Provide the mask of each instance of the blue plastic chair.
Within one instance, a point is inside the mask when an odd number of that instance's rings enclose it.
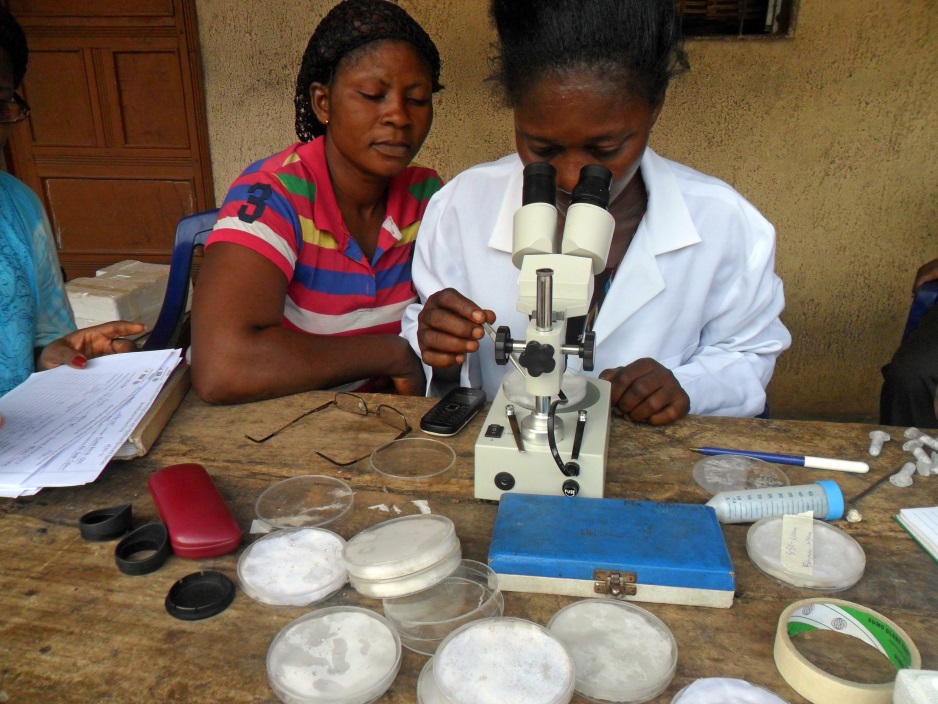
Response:
[[[183,326],[189,291],[193,254],[196,247],[204,245],[216,222],[219,210],[213,209],[182,218],[177,226],[166,293],[158,318],[142,349],[147,350],[171,349],[177,345]]]
[[[938,280],[933,280],[923,284],[916,290],[902,337],[903,342],[918,325],[921,319],[924,315],[938,300]]]

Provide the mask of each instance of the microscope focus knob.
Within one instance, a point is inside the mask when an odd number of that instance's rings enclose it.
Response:
[[[504,365],[508,363],[510,356],[513,342],[510,335],[510,328],[507,326],[499,326],[496,333],[495,348],[495,360],[498,365]]]
[[[556,365],[554,357],[554,347],[550,345],[544,345],[536,341],[529,341],[518,360],[522,367],[526,368],[531,376],[537,377],[542,374],[552,372]]]
[[[595,339],[595,331],[589,331],[584,334],[584,337],[581,356],[583,360],[583,369],[586,371],[594,371]]]

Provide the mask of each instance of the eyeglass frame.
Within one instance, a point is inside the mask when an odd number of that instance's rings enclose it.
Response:
[[[409,424],[405,416],[400,410],[386,404],[379,404],[374,411],[370,410],[366,402],[358,395],[347,392],[338,392],[333,399],[300,415],[261,439],[255,438],[245,434],[245,438],[257,444],[262,444],[275,437],[284,430],[301,420],[331,406],[339,407],[338,398],[344,396],[357,400],[359,408],[365,411],[359,414],[352,411],[347,412],[363,416],[374,415],[387,425],[395,428],[397,427],[384,420],[381,415],[381,410],[386,409],[398,414],[404,422],[404,427],[395,438],[381,445],[375,449],[380,449],[408,435],[413,429]],[[346,462],[339,462],[316,450],[315,454],[336,466],[341,467],[349,466],[369,457],[374,451],[354,460]]]
[[[12,97],[8,100],[4,101],[0,101],[0,103],[14,103],[19,107],[21,112],[16,119],[4,121],[0,119],[0,124],[16,124],[26,119],[31,112],[31,108],[24,98],[14,89],[12,92]]]

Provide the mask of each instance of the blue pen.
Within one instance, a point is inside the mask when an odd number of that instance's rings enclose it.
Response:
[[[746,456],[770,462],[819,469],[824,469],[856,473],[865,473],[869,471],[869,465],[863,462],[817,457],[770,453],[730,449],[714,447],[697,447],[690,450],[707,455],[716,455],[725,454]]]

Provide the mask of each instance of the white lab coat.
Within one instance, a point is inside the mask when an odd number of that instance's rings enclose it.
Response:
[[[764,411],[765,391],[779,354],[790,346],[791,336],[778,317],[784,306],[783,284],[774,272],[775,230],[750,203],[724,182],[661,157],[648,148],[642,158],[641,171],[648,193],[648,208],[617,272],[593,327],[596,334],[595,374],[649,356],[671,370],[690,398],[690,413],[732,416],[754,416]],[[420,227],[413,266],[413,279],[421,302],[443,288],[452,287],[482,307],[495,311],[498,325],[510,325],[513,338],[524,339],[528,319],[516,309],[518,271],[511,263],[513,214],[521,204],[523,166],[517,154],[472,168],[459,175],[432,197]],[[509,367],[495,364],[493,342],[485,337],[478,352],[469,356],[462,369],[461,384],[483,388],[491,401]],[[414,303],[405,312],[402,333],[417,351],[417,319],[423,303]],[[567,368],[580,369],[583,361],[570,356]],[[427,366],[428,392],[432,383],[432,369]]]

